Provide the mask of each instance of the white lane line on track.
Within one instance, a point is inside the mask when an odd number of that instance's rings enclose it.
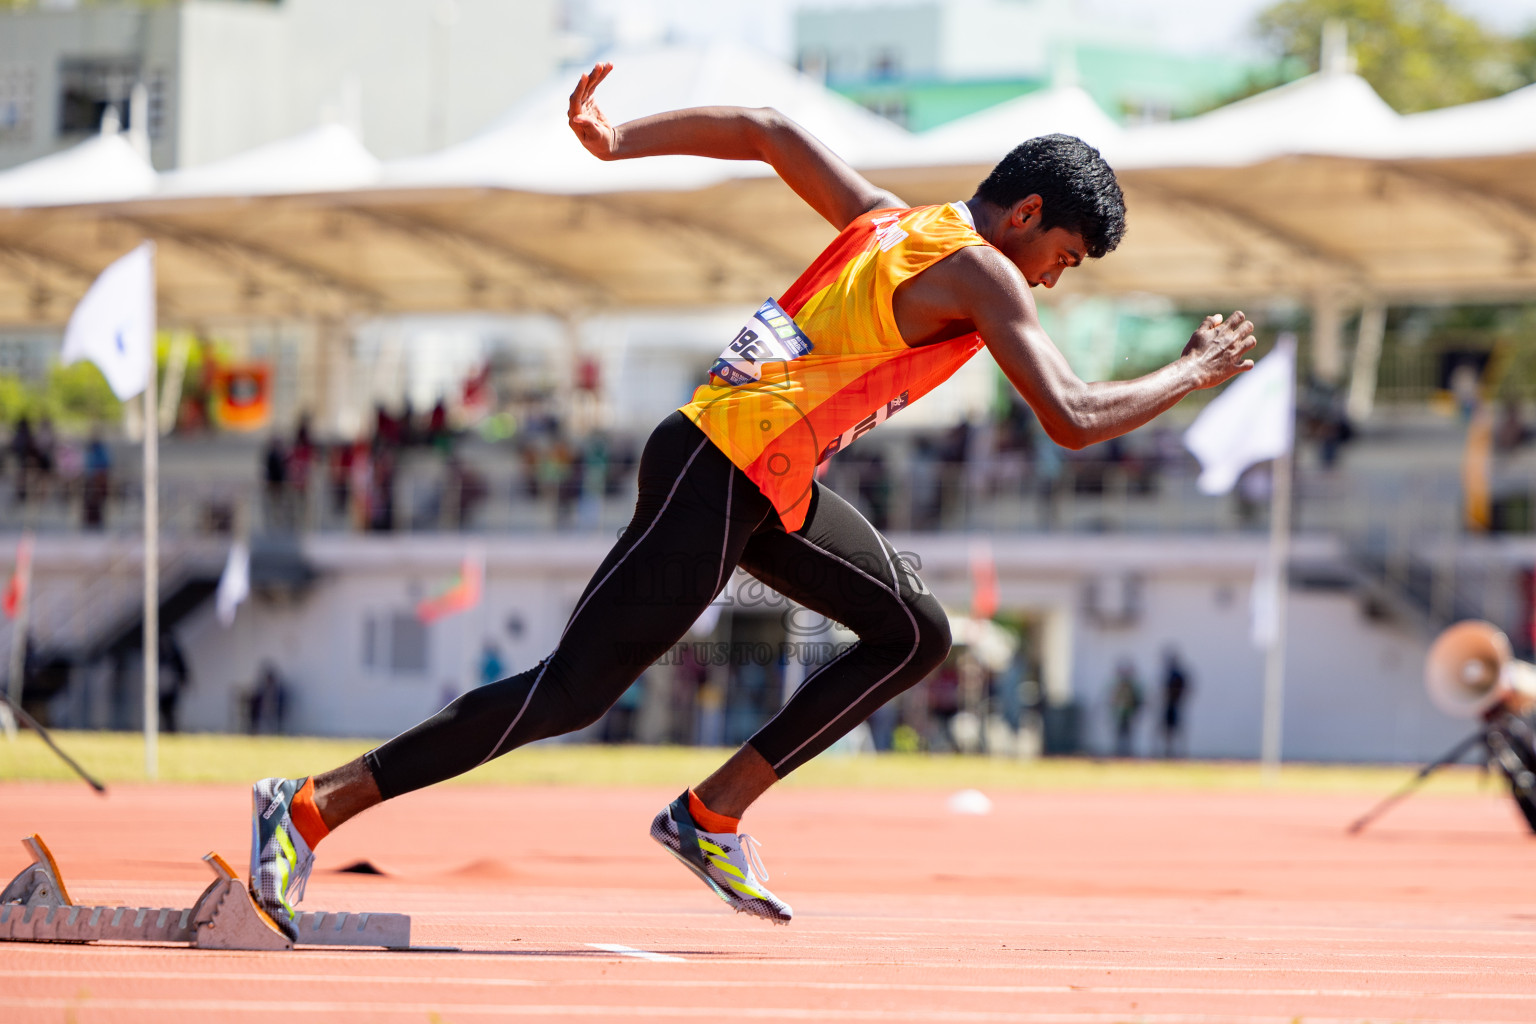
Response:
[[[644,960],[658,962],[686,962],[683,957],[652,952],[620,944],[598,943],[584,943],[589,947],[595,949]]]
[[[1372,990],[1354,989],[1250,987],[1140,986],[1091,984],[993,985],[821,981],[778,979],[770,983],[774,988],[821,991],[929,993],[954,995],[977,994],[1044,995],[1074,994],[1097,995],[1256,997],[1352,998],[1529,1002],[1529,991],[1476,993],[1441,991],[1429,992],[1387,988]],[[466,986],[534,988],[581,987],[675,989],[717,988],[757,983],[740,980],[579,978],[534,981],[526,979],[326,975],[252,973],[248,974],[179,972],[4,971],[0,977],[109,979],[142,981],[217,982],[277,981],[286,984],[313,982],[328,984]],[[588,944],[606,951],[651,960],[685,963],[684,959],[618,945]]]
[[[778,978],[771,980],[774,987],[838,990],[877,991],[1013,993],[1020,994],[1063,991],[1084,991],[1141,994],[1205,992],[1213,994],[1254,994],[1420,996],[1427,998],[1531,999],[1530,991],[1471,993],[1444,992],[1424,993],[1397,988],[1357,989],[1286,988],[1166,987],[1113,985],[1085,982],[1078,984],[1013,985],[903,982],[831,982]],[[58,969],[0,970],[0,979],[40,979],[200,981],[237,982],[260,980],[289,984],[316,983],[332,984],[527,987],[553,986],[573,983],[567,980],[533,980],[495,976],[390,975],[248,972]],[[584,979],[574,982],[583,985],[610,985],[689,988],[746,983],[742,979],[708,980],[680,979]],[[1325,970],[1294,970],[1259,972],[1242,968],[1077,968],[1075,972],[1136,973],[1262,973],[1325,974]],[[684,958],[607,945],[595,947],[616,953],[665,962],[686,962]],[[1390,976],[1431,975],[1471,978],[1472,971],[1421,971],[1417,972],[1390,972]],[[538,956],[539,963],[587,961],[591,957],[579,954],[565,957]],[[1032,973],[1059,968],[1020,963],[1015,970]],[[739,964],[743,961],[709,960],[709,964]],[[1347,973],[1369,973],[1374,977],[1389,976],[1387,971]],[[1517,982],[1525,975],[1503,976],[1506,981]],[[827,966],[826,962],[799,962],[808,966]],[[777,966],[757,960],[758,966]]]
[[[828,1019],[879,1022],[906,1021],[928,1024],[936,1020],[977,1024],[1123,1024],[1128,1018],[1124,1012],[1043,1012],[971,1011],[925,1007],[908,1010],[803,1007],[640,1006],[584,1005],[377,1003],[321,1002],[283,1002],[285,1012],[302,1015],[332,1013],[349,1015],[370,1014],[376,1017],[435,1015],[442,1018],[475,1016],[501,1018],[519,1016],[621,1018],[670,1018],[808,1020],[824,1024]],[[107,999],[19,999],[0,997],[0,1007],[88,1012],[117,1011],[271,1014],[271,1005],[263,1001]],[[1294,1024],[1295,1015],[1250,1015],[1182,1013],[1134,1013],[1139,1024]],[[1307,1015],[1306,1024],[1360,1024],[1360,1017],[1323,1017]],[[1489,1019],[1439,1019],[1435,1024],[1509,1024]]]
[[[1477,963],[1462,969],[1396,968],[1384,965],[1354,968],[1317,967],[1291,962],[1228,965],[1128,964],[1116,961],[1086,961],[1063,963],[1021,961],[975,962],[971,959],[919,960],[833,959],[779,956],[767,953],[756,957],[742,954],[710,957],[710,964],[769,968],[812,967],[869,968],[885,967],[947,971],[1067,971],[1098,970],[1129,973],[1205,973],[1359,975],[1404,977],[1469,975],[1477,973]],[[411,953],[412,962],[450,961],[455,963],[506,964],[508,956],[527,957],[542,963],[590,961],[590,955],[578,950],[534,953],[510,946],[502,951],[483,950],[454,953]],[[179,947],[122,944],[96,944],[71,948],[71,959],[85,950],[100,950],[117,958],[126,954],[161,957],[186,955]],[[358,956],[388,956],[382,952],[370,950],[363,954],[331,952],[308,947],[296,952],[277,955],[296,957],[307,963],[338,961],[355,963]],[[1531,954],[1470,958],[1460,954],[1437,956],[1425,954],[1425,958],[1532,962]],[[60,954],[48,945],[17,942],[10,953],[29,952]],[[251,955],[237,952],[200,951],[197,959],[243,959]],[[0,971],[0,977],[25,977],[45,972],[24,970],[15,972]],[[154,977],[173,976],[142,968],[135,976]],[[1512,978],[1523,978],[1533,973],[1530,969],[1505,974]],[[1336,957],[1365,954],[1330,953]],[[1406,958],[1416,954],[1392,954]]]

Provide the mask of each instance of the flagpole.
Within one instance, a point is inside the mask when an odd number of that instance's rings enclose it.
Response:
[[[1262,728],[1261,761],[1265,777],[1272,777],[1278,773],[1281,761],[1287,600],[1294,443],[1274,460],[1270,517],[1271,525],[1269,547],[1270,570],[1264,583],[1274,587],[1273,632],[1266,652]]]
[[[144,435],[143,444],[144,528],[143,707],[145,774],[149,780],[157,779],[158,769],[158,445],[159,424],[157,412],[156,349],[153,329],[148,348],[149,363],[147,384],[144,390]]]

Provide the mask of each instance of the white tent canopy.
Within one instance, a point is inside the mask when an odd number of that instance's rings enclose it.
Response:
[[[185,197],[292,195],[359,189],[377,185],[383,164],[367,150],[353,131],[339,124],[328,123],[294,137],[275,142],[217,161],[161,175],[155,192],[158,196]]]
[[[1314,74],[1193,118],[1131,129],[1105,155],[1118,169],[1185,167],[1238,167],[1295,155],[1332,156],[1375,156],[1400,137],[1402,119],[1358,75],[1326,72]]]
[[[1466,105],[1414,114],[1403,118],[1395,147],[1382,156],[1433,158],[1496,156],[1536,152],[1536,85],[1531,85],[1496,98]]]
[[[992,164],[1019,142],[1037,136],[1056,133],[1073,135],[1104,151],[1114,151],[1126,132],[1106,114],[1086,91],[1076,86],[1062,86],[1031,93],[988,108],[920,134],[894,159],[905,167],[922,164]]]
[[[576,76],[564,74],[540,86],[481,134],[435,154],[389,163],[384,176],[388,184],[416,187],[488,187],[563,194],[650,190],[683,191],[705,187],[738,177],[757,177],[772,173],[760,165],[677,157],[605,164],[589,155],[567,127],[567,105]],[[734,45],[712,44],[701,47],[671,47],[645,50],[616,58],[615,69],[601,86],[597,100],[613,124],[659,111],[706,105],[774,106],[801,124],[850,162],[863,165],[906,151],[910,134],[776,61]]]
[[[753,304],[782,290],[831,237],[831,229],[761,165],[682,158],[605,163],[586,154],[565,126],[566,100],[576,76],[563,73],[535,91],[479,136],[437,153],[381,166],[344,130],[332,125],[213,164],[155,178],[125,140],[112,134],[0,176],[0,323],[60,323],[98,270],[146,237],[158,240],[162,317],[166,322],[466,310],[541,310],[576,313],[598,309]],[[771,104],[799,120],[878,183],[915,204],[965,198],[998,157],[1029,134],[1065,130],[1099,145],[1117,170],[1128,199],[1129,232],[1121,250],[1066,277],[1064,291],[1105,293],[1151,292],[1204,304],[1290,298],[1336,301],[1536,296],[1536,91],[1454,109],[1400,118],[1352,74],[1321,73],[1187,121],[1121,130],[1075,88],[1046,89],[915,138],[783,66],[734,48],[680,46],[619,55],[599,99],[613,120],[700,103]]]

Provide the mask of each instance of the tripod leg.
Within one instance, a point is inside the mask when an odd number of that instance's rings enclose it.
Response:
[[[1485,740],[1485,730],[1479,730],[1461,741],[1443,756],[1421,768],[1413,778],[1347,827],[1347,833],[1351,835],[1359,834],[1366,826],[1409,795],[1435,771],[1444,766],[1459,760],[1470,748]]]
[[[105,794],[106,790],[105,785],[93,777],[58,746],[48,732],[30,715],[1,693],[0,700],[18,719],[36,732],[46,745],[98,793]]]
[[[1511,794],[1532,832],[1536,834],[1536,750],[1504,720],[1492,725],[1488,731],[1488,746],[1494,762],[1509,783]]]

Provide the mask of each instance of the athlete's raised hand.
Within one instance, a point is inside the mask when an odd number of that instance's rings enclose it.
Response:
[[[772,108],[709,106],[657,112],[613,126],[594,103],[595,89],[612,72],[612,65],[602,61],[581,77],[569,100],[568,124],[586,149],[602,161],[668,155],[688,155],[715,159],[764,161],[803,199],[839,231],[864,212],[882,208],[904,208],[906,203],[863,178],[802,127]]]
[[[1241,311],[1235,311],[1230,317],[1214,314],[1205,318],[1184,349],[1183,355],[1195,373],[1195,388],[1207,388],[1215,386],[1253,367],[1253,361],[1244,357],[1256,344],[1253,325]]]
[[[568,124],[588,151],[603,160],[612,159],[615,155],[618,134],[597,106],[593,97],[597,87],[613,69],[612,63],[598,62],[589,73],[582,75],[570,98],[568,109]]]

